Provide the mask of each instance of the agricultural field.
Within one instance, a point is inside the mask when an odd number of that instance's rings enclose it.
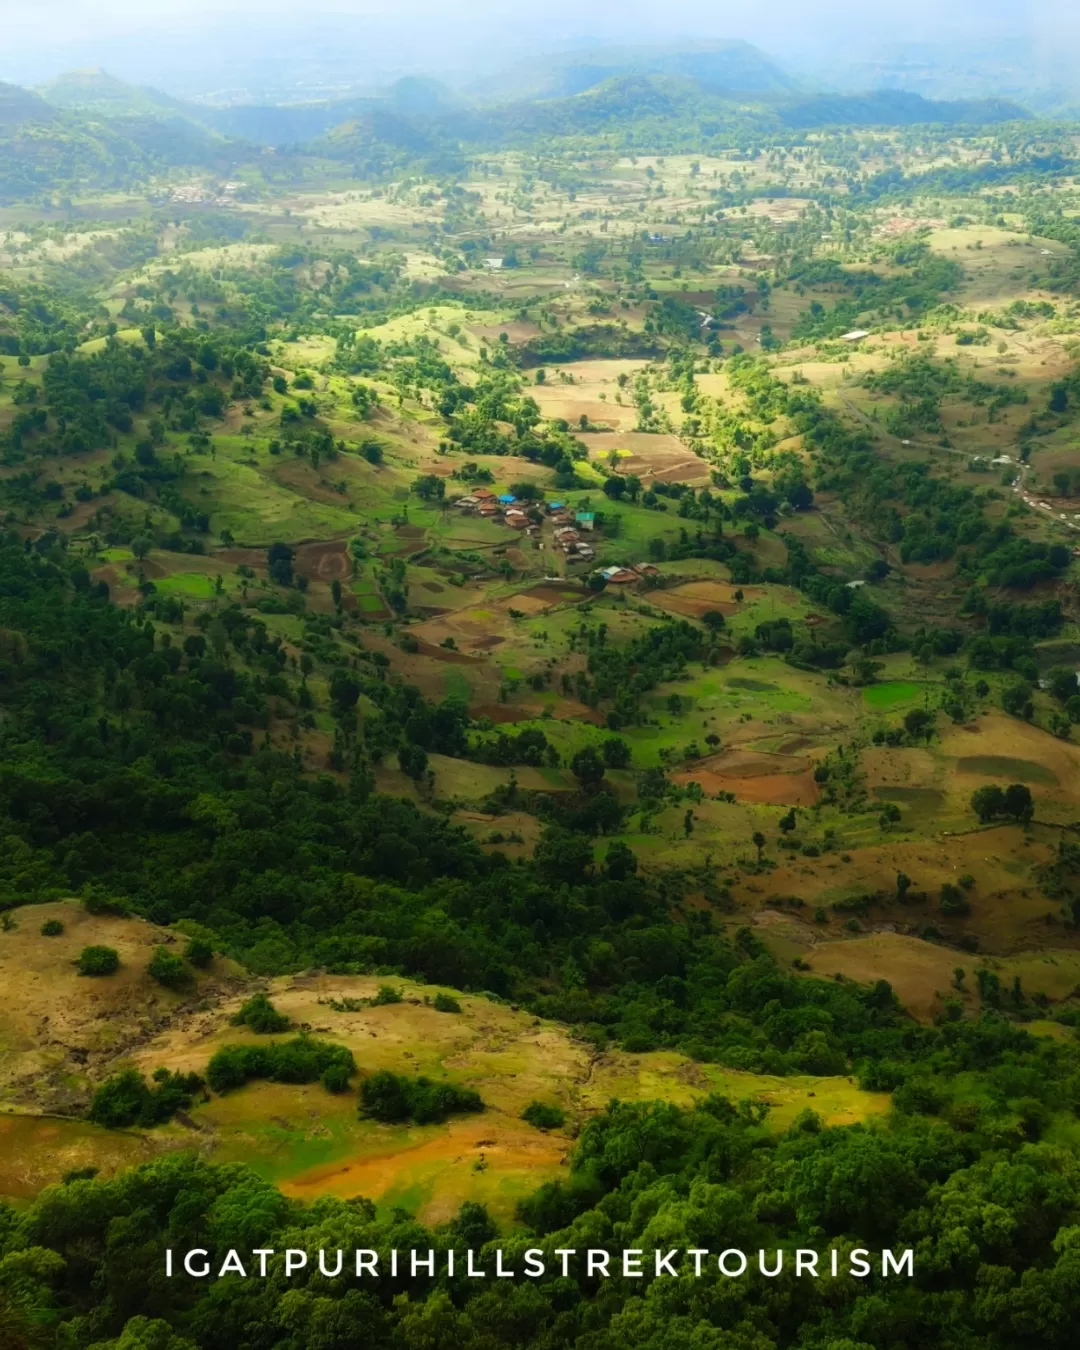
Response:
[[[466,1199],[483,1202],[499,1219],[512,1220],[515,1202],[543,1180],[564,1175],[573,1137],[614,1096],[626,1101],[663,1099],[687,1106],[714,1091],[768,1105],[771,1128],[785,1130],[810,1097],[830,1124],[873,1118],[888,1107],[886,1094],[857,1091],[848,1080],[799,1075],[781,1078],[700,1065],[675,1052],[598,1051],[557,1024],[530,1016],[498,999],[453,993],[459,1010],[448,1014],[431,1006],[438,989],[406,980],[392,982],[401,1001],[371,1007],[381,979],[304,974],[259,983],[229,961],[218,961],[185,997],[160,989],[146,973],[147,956],[160,944],[176,945],[180,935],[135,920],[90,917],[74,902],[14,910],[0,961],[0,988],[22,980],[19,1004],[3,1016],[0,1062],[0,1130],[6,1162],[0,1169],[0,1198],[23,1199],[75,1167],[95,1166],[105,1172],[193,1143],[214,1162],[243,1161],[297,1198],[369,1196],[387,1210],[404,1206],[428,1223],[448,1219]],[[257,989],[294,1025],[351,1050],[361,1076],[387,1069],[467,1086],[481,1093],[483,1114],[438,1125],[386,1125],[357,1118],[355,1096],[329,1094],[322,1088],[256,1083],[197,1105],[166,1129],[115,1133],[74,1118],[94,1083],[122,1068],[200,1073],[222,1045],[257,1044],[261,1038],[229,1021]],[[89,943],[113,946],[121,955],[121,971],[102,994],[90,991],[72,967],[75,954]],[[566,1124],[543,1132],[520,1118],[534,1099],[562,1110]],[[49,917],[64,924],[63,935],[42,941],[36,930]]]
[[[1080,175],[1072,134],[956,125],[757,131],[633,154],[606,134],[524,147],[510,136],[446,162],[393,159],[368,182],[328,137],[298,168],[287,152],[245,169],[241,196],[170,181],[138,201],[87,187],[63,222],[35,197],[0,207],[0,919],[0,1196],[25,1209],[46,1188],[194,1153],[207,1165],[242,1163],[292,1201],[371,1200],[376,1222],[449,1225],[470,1201],[504,1233],[563,1231],[529,1207],[540,1186],[585,1230],[595,1199],[576,1159],[625,1109],[755,1132],[738,1165],[824,1142],[954,1130],[958,1157],[1073,1138],[1080,980]],[[364,1088],[388,1073],[474,1104],[434,1119],[367,1111]],[[320,1065],[215,1088],[208,1065],[236,1045],[266,1066],[293,1035]],[[269,1032],[233,1020],[260,993],[288,1023]],[[105,1111],[117,1083],[151,1095],[141,1111]],[[991,1033],[1017,1074],[985,1087]],[[113,950],[113,970],[80,974],[84,948]],[[746,1210],[778,1223],[756,1175]],[[560,1121],[541,1128],[522,1117],[538,1102]],[[830,1331],[807,1345],[860,1345]]]

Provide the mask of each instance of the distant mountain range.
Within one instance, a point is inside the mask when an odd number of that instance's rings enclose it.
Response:
[[[779,130],[834,125],[988,124],[1029,118],[1026,109],[1005,99],[931,100],[914,93],[891,90],[862,94],[824,94],[803,90],[761,52],[742,42],[693,51],[610,49],[537,64],[528,84],[507,79],[491,84],[468,101],[434,79],[406,76],[382,92],[304,103],[209,107],[176,98],[153,88],[128,84],[98,69],[68,72],[35,91],[0,84],[0,196],[8,200],[67,183],[127,184],[171,166],[214,167],[223,171],[267,147],[346,160],[358,174],[389,175],[408,165],[456,173],[466,149],[527,146],[541,140],[614,134],[635,126],[638,146],[655,143],[656,149],[704,149],[710,138],[727,133],[729,144],[751,141]]]
[[[734,41],[703,45],[688,50],[682,47],[660,48],[608,47],[582,50],[517,65],[475,84],[469,91],[478,101],[499,102],[558,99],[583,93],[611,79],[633,76],[675,76],[694,81],[703,93],[755,94],[791,91],[799,84],[759,49],[746,42]]]
[[[719,113],[734,102],[752,107],[788,126],[803,128],[829,124],[886,125],[985,123],[1022,119],[1031,115],[1021,106],[1004,99],[935,100],[893,89],[860,94],[825,94],[806,91],[750,43],[733,42],[695,51],[608,49],[535,63],[521,80],[512,71],[485,84],[469,102],[435,79],[406,76],[383,92],[314,102],[210,107],[180,100],[152,88],[127,84],[100,70],[70,71],[32,93],[9,87],[8,103],[0,103],[0,119],[21,115],[41,120],[51,108],[115,118],[179,119],[213,133],[262,145],[296,146],[320,140],[343,126],[380,118],[394,141],[410,139],[404,121],[428,138],[447,136],[471,142],[505,143],[533,134],[571,134],[602,130],[614,121],[677,116],[707,109]]]

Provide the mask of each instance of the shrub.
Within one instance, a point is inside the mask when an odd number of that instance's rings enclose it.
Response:
[[[941,912],[946,915],[965,915],[969,913],[971,908],[959,886],[947,882],[942,885],[940,893],[940,904]]]
[[[188,941],[184,951],[184,959],[191,965],[198,968],[204,968],[210,965],[213,958],[213,948],[208,942],[200,938],[194,937]]]
[[[167,988],[178,991],[191,982],[191,972],[180,957],[170,951],[164,946],[156,946],[147,969],[149,975],[157,982]]]
[[[115,949],[101,945],[90,945],[83,949],[75,963],[79,974],[86,976],[107,976],[116,972],[120,965],[119,955]]]
[[[562,1127],[565,1122],[565,1114],[561,1108],[534,1100],[528,1104],[522,1113],[522,1119],[537,1128],[543,1130],[557,1129]]]
[[[339,1094],[348,1090],[352,1069],[346,1062],[338,1060],[332,1063],[324,1070],[320,1080],[325,1090],[331,1093]]]
[[[400,1003],[402,1000],[402,995],[400,991],[388,985],[380,985],[376,994],[371,1000],[371,1006],[379,1006]]]
[[[356,1070],[353,1055],[345,1047],[300,1036],[291,1041],[258,1045],[227,1045],[218,1050],[208,1064],[206,1078],[213,1092],[223,1093],[242,1086],[249,1080],[258,1079],[297,1084],[318,1081],[334,1064],[342,1064],[350,1073]]]
[[[100,886],[92,885],[87,888],[83,898],[83,906],[87,913],[96,916],[127,916],[130,912],[130,906],[126,900],[111,896]]]
[[[435,995],[432,1005],[435,1010],[448,1013],[461,1013],[462,1010],[459,1001],[451,995],[444,992],[440,992]]]
[[[410,1120],[420,1124],[442,1122],[451,1114],[478,1112],[484,1110],[484,1103],[475,1090],[459,1088],[449,1083],[436,1083],[425,1077],[413,1079],[382,1069],[363,1081],[361,1088],[361,1114],[384,1123],[400,1123]]]
[[[40,931],[41,935],[50,937],[61,935],[64,931],[64,926],[62,922],[56,919],[48,919],[42,925]]]
[[[286,1032],[292,1024],[288,1016],[279,1012],[265,993],[259,992],[243,1003],[239,1011],[229,1020],[232,1026],[246,1026],[257,1034],[274,1034]]]
[[[930,1078],[915,1078],[907,1081],[897,1088],[893,1095],[893,1104],[896,1110],[908,1115],[937,1115],[949,1101],[948,1093],[941,1084]]]
[[[186,1109],[203,1086],[203,1080],[196,1074],[174,1074],[161,1067],[153,1076],[154,1087],[149,1084],[141,1073],[134,1069],[128,1069],[110,1078],[95,1091],[89,1114],[91,1120],[106,1127],[121,1128],[136,1124],[145,1128],[168,1121],[178,1109]]]

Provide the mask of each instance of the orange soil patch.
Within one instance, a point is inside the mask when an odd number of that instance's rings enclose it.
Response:
[[[630,451],[629,455],[619,455],[618,470],[622,475],[635,474],[645,482],[684,482],[696,485],[711,482],[709,465],[690,450],[674,435],[619,431],[595,433],[588,438],[591,460],[604,459],[613,450]]]
[[[699,761],[698,766],[672,775],[673,781],[683,784],[697,781],[706,793],[733,792],[739,800],[762,804],[808,806],[818,800],[819,788],[813,777],[811,760],[788,755],[734,750],[728,750]]]
[[[707,794],[715,795],[721,792],[732,792],[739,801],[768,805],[811,806],[818,798],[819,790],[811,772],[797,773],[775,773],[763,776],[745,777],[721,775],[708,770],[700,771],[692,770],[672,775],[672,781],[681,784],[697,782]]]
[[[283,1193],[303,1199],[330,1193],[343,1199],[362,1195],[377,1201],[392,1192],[407,1188],[411,1182],[438,1188],[439,1194],[420,1209],[425,1222],[448,1220],[465,1199],[476,1198],[483,1190],[488,1168],[496,1170],[498,1189],[518,1180],[523,1191],[531,1188],[533,1174],[548,1175],[567,1159],[569,1146],[564,1137],[545,1134],[520,1123],[484,1116],[450,1122],[438,1135],[407,1148],[392,1147],[379,1154],[362,1156],[314,1169],[280,1185]],[[473,1171],[477,1162],[485,1163],[485,1169]]]
[[[765,595],[763,588],[749,586],[739,587],[720,581],[707,580],[686,582],[670,589],[659,589],[650,593],[649,600],[672,612],[697,618],[710,611],[716,611],[729,616],[739,611],[740,602],[734,598],[736,590],[741,589],[746,603]]]

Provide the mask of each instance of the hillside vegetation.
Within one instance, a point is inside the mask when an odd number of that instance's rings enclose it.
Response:
[[[727,1347],[737,1350],[1058,1350],[1073,1339],[1080,998],[1080,594],[1077,589],[1078,233],[1073,132],[1000,103],[943,106],[896,94],[826,98],[792,87],[745,49],[701,55],[599,53],[510,104],[470,104],[423,80],[338,104],[209,113],[91,74],[0,105],[0,717],[0,1325],[17,1350],[334,1350],[342,1346]],[[474,1250],[492,1273],[496,1244],[515,1261],[532,1245],[552,1258],[543,1277],[344,1280],[274,1268],[266,1280],[166,1278],[164,1250],[254,1248]],[[781,1250],[782,1276],[611,1278],[555,1268],[555,1251]],[[790,1265],[797,1248],[837,1252],[838,1274],[811,1286]],[[915,1251],[913,1278],[882,1271],[880,1248]],[[869,1275],[848,1268],[852,1248],[874,1252]]]

